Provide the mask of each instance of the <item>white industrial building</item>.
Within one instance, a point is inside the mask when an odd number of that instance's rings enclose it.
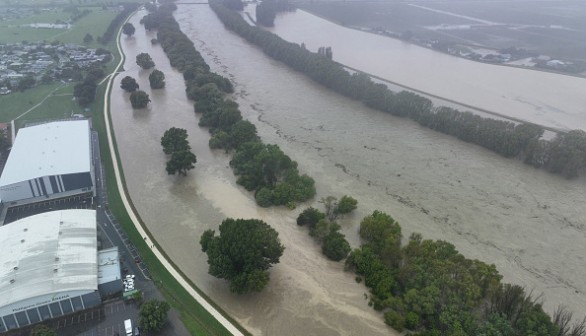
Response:
[[[122,288],[119,260],[117,248],[97,252],[97,235],[96,214],[95,210],[63,210],[44,213],[22,219],[0,228],[0,244],[3,248],[0,254],[0,333],[32,324],[70,314],[100,305],[102,296],[120,292]]]
[[[15,206],[76,195],[87,194],[95,195],[94,170],[92,156],[92,144],[89,120],[70,120],[46,123],[23,128],[19,130],[4,169],[0,178],[0,199],[5,207]]]

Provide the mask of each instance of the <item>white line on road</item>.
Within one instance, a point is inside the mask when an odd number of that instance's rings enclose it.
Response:
[[[122,183],[116,152],[113,142],[111,126],[109,120],[109,101],[108,97],[114,76],[110,75],[104,95],[104,108],[103,112],[105,123],[108,142],[116,180],[117,187],[120,193],[124,207],[138,232],[144,237],[148,236],[140,223],[136,214],[131,206],[125,189]],[[243,333],[231,322],[227,319],[218,311],[191,286],[166,258],[153,243],[146,241],[154,254],[161,263],[186,291],[206,310],[233,335],[243,336]],[[115,74],[124,62],[124,56],[120,47],[120,40],[121,28],[117,35],[117,46],[119,54],[122,56],[120,61],[114,71]]]

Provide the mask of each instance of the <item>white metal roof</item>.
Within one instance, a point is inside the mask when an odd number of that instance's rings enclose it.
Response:
[[[98,251],[98,283],[102,284],[121,279],[121,273],[119,261],[119,257],[118,246],[111,247],[113,248]]]
[[[5,167],[0,178],[0,187],[23,181],[46,176],[76,173],[90,171],[91,161],[89,120],[73,120],[47,123],[23,128],[19,130]]]
[[[0,256],[0,307],[38,296],[67,291],[84,290],[97,290],[97,240],[96,215],[95,210],[63,210],[39,214],[0,227],[0,245],[2,249]]]

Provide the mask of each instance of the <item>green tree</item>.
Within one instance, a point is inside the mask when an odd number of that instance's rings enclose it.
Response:
[[[312,207],[309,207],[299,214],[298,218],[297,219],[297,225],[304,226],[302,225],[307,225],[312,229],[320,220],[325,219],[325,214],[318,210]]]
[[[163,329],[163,328],[167,322],[167,315],[170,308],[169,304],[165,301],[160,301],[155,299],[151,299],[142,304],[139,312],[138,323],[144,331],[150,331],[157,332]]]
[[[357,205],[357,200],[349,196],[346,195],[341,198],[337,204],[336,208],[334,211],[338,214],[346,214],[351,212],[356,209]]]
[[[155,64],[151,57],[148,53],[141,53],[136,56],[136,62],[140,67],[144,69],[148,69],[152,68],[156,65]]]
[[[131,23],[125,23],[122,28],[122,32],[128,37],[132,36],[135,32],[135,28],[133,24]]]
[[[218,237],[214,230],[206,230],[201,237],[200,242],[202,249],[208,256],[209,274],[222,279],[230,280],[230,291],[241,294],[253,291],[261,291],[267,284],[269,280],[269,268],[278,262],[284,251],[284,247],[280,242],[277,232],[263,221],[256,219],[235,219],[227,218],[220,224]]]
[[[163,72],[159,70],[154,70],[149,76],[149,80],[151,89],[161,89],[165,87],[165,76]]]
[[[186,130],[181,128],[173,127],[167,130],[161,138],[161,144],[163,148],[163,152],[168,155],[181,150],[190,150],[190,146],[187,139],[188,135]]]
[[[134,78],[133,78],[129,76],[125,76],[121,81],[121,88],[128,92],[133,92],[139,89],[139,85]]]
[[[177,151],[173,152],[170,159],[166,165],[166,170],[169,175],[173,175],[177,173],[186,176],[188,171],[194,168],[197,160],[195,155],[191,151],[187,149]]]
[[[348,242],[343,234],[337,231],[332,231],[323,239],[322,251],[328,258],[335,261],[339,261],[345,258],[351,250],[351,248]]]
[[[273,192],[268,188],[264,187],[257,191],[255,195],[255,199],[258,205],[262,207],[269,207],[273,205]]]
[[[401,241],[402,237],[400,225],[389,215],[383,212],[376,210],[370,215],[364,218],[360,225],[360,237],[366,242],[367,242],[374,252],[378,254],[385,263],[390,266],[397,266],[401,257]]]
[[[85,34],[87,35],[85,35],[83,40],[85,44],[88,44],[92,42],[93,40],[93,36],[91,34],[87,33]]]
[[[130,97],[130,101],[133,108],[138,109],[145,108],[151,100],[150,101],[149,95],[145,92],[141,90],[139,90],[131,93]]]
[[[31,333],[31,336],[57,336],[57,335],[56,331],[44,325],[39,325],[35,327],[34,327]]]
[[[33,87],[36,83],[36,81],[34,77],[32,76],[24,76],[18,83],[18,87],[17,85],[18,90],[22,92],[28,89]]]
[[[82,106],[87,106],[95,100],[95,96],[97,85],[93,80],[86,79],[84,82],[75,85],[73,93],[76,98],[79,105]]]
[[[338,231],[340,228],[339,224],[335,223],[336,222],[331,222],[325,219],[322,219],[316,224],[314,228],[310,230],[309,234],[319,242],[323,242],[323,241],[330,233]]]

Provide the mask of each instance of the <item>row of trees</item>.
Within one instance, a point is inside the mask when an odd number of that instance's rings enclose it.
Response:
[[[345,195],[338,202],[336,198],[330,196],[322,200],[326,210],[326,214],[312,207],[306,209],[297,217],[297,224],[301,226],[308,226],[310,230],[309,233],[316,241],[322,244],[322,253],[332,260],[337,261],[343,260],[351,250],[351,247],[343,234],[339,232],[340,226],[335,221],[338,215],[352,212],[357,207],[357,201],[350,196]]]
[[[219,0],[210,0],[210,6],[228,29],[232,30],[250,42],[260,47],[268,55],[307,75],[316,81],[345,96],[364,102],[368,106],[398,116],[407,117],[425,126],[438,131],[484,147],[506,157],[518,157],[537,167],[543,167],[553,173],[559,173],[569,178],[577,176],[580,170],[586,168],[586,132],[574,130],[572,135],[559,133],[551,143],[540,139],[544,129],[536,125],[515,123],[480,117],[469,112],[464,112],[446,107],[434,107],[430,100],[414,93],[403,91],[396,93],[389,90],[386,85],[373,82],[368,75],[360,73],[350,74],[339,64],[327,58],[311,52],[299,45],[288,42],[273,34],[260,28],[251,26],[236,12],[226,7]],[[561,150],[565,155],[557,155]]]
[[[100,38],[99,36],[97,41],[105,45],[108,44],[115,35],[120,24],[126,20],[132,12],[136,10],[140,4],[138,3],[124,3],[124,8],[110,23],[106,30]]]
[[[233,87],[229,80],[210,71],[208,66],[189,38],[182,33],[170,10],[174,7],[161,7],[156,11],[144,17],[142,23],[157,22],[157,39],[169,58],[171,64],[183,73],[186,84],[186,95],[195,102],[194,107],[196,112],[201,113],[199,125],[210,129],[212,136],[209,143],[211,148],[221,148],[234,154],[230,163],[238,179],[238,183],[244,186],[247,190],[255,192],[255,197],[259,205],[266,207],[273,205],[287,205],[294,208],[296,202],[302,202],[315,196],[314,180],[308,176],[299,174],[296,163],[283,153],[277,145],[268,145],[261,142],[257,134],[256,127],[251,123],[243,119],[237,103],[224,98],[224,94],[233,92]]]
[[[424,240],[420,234],[412,234],[406,246],[401,246],[402,237],[401,226],[388,214],[375,210],[371,215],[364,218],[360,225],[360,236],[365,244],[350,253],[346,262],[347,270],[353,270],[371,291],[370,304],[377,310],[384,312],[385,322],[397,330],[406,329],[419,332],[418,335],[471,335],[494,336],[500,335],[565,336],[586,336],[585,321],[571,326],[571,313],[561,307],[556,311],[553,319],[544,312],[538,299],[519,286],[501,283],[502,277],[493,265],[489,265],[477,260],[467,259],[457,251],[453,245],[444,241]]]
[[[171,156],[166,165],[166,171],[171,175],[178,173],[185,176],[189,170],[193,169],[197,159],[195,155],[191,151],[191,147],[187,139],[187,131],[184,129],[172,127],[165,132],[161,139],[161,144],[163,148],[163,152]]]
[[[277,13],[290,10],[291,6],[287,0],[265,0],[258,4],[255,11],[257,23],[263,26],[268,27],[273,27],[275,18]],[[228,6],[227,7],[237,10],[242,10]],[[226,5],[225,1],[223,5]]]

